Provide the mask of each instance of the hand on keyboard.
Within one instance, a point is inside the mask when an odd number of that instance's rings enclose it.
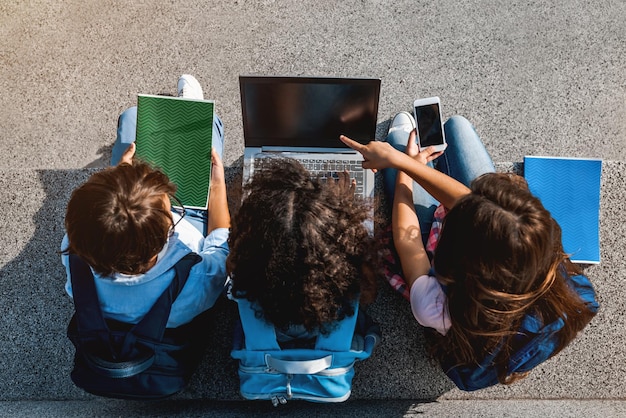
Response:
[[[295,155],[290,157],[298,161],[310,172],[312,177],[316,177],[323,181],[331,180],[335,181],[339,180],[342,176],[350,180],[342,189],[358,195],[363,195],[365,187],[365,173],[359,161],[354,160],[337,158],[338,159],[331,159],[299,158]],[[255,161],[255,170],[262,169],[265,158],[257,158]]]
[[[324,161],[320,160],[299,160],[303,166],[309,170],[313,176],[319,176],[321,180],[328,179],[338,179],[344,174],[349,178],[353,180],[350,184],[350,189],[352,193],[361,194],[363,193],[364,185],[364,174],[363,169],[358,162],[350,160],[328,160]]]
[[[337,177],[326,177],[325,181],[332,186],[335,192],[339,195],[344,194],[348,196],[354,195],[357,184],[356,179],[350,178],[350,174],[346,171],[338,172],[332,173],[337,175]]]

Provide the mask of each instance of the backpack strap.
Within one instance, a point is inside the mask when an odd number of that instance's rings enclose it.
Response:
[[[281,350],[277,340],[274,326],[263,319],[256,316],[256,311],[253,306],[252,302],[244,297],[235,299],[238,305],[239,314],[245,337],[245,346],[247,350],[258,351],[266,351]]]
[[[186,255],[175,264],[175,275],[169,287],[160,296],[150,310],[132,330],[133,334],[160,341],[163,337],[171,310],[172,305],[182,290],[188,278],[191,268],[201,260],[200,256],[194,253],[190,253]]]
[[[286,374],[315,374],[327,369],[330,368],[333,362],[333,355],[328,355],[322,358],[306,360],[285,360],[273,357],[269,354],[265,354],[265,361],[267,366],[276,371]]]
[[[75,254],[69,254],[70,272],[70,277],[73,293],[73,298],[76,314],[76,320],[77,328],[79,333],[88,333],[100,335],[108,334],[109,331],[100,308],[94,281],[93,274],[88,264]]]
[[[359,303],[357,298],[354,304],[354,312],[352,316],[344,317],[334,329],[327,335],[320,334],[317,339],[315,347],[316,349],[337,352],[350,351],[354,334],[358,315]]]

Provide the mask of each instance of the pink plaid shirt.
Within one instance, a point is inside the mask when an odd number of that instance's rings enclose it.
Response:
[[[382,253],[384,274],[386,279],[392,287],[401,294],[408,300],[410,300],[410,291],[402,275],[401,265],[394,247],[391,224],[385,231],[382,237],[383,248]],[[434,217],[427,243],[425,248],[430,259],[432,260],[440,234],[443,220],[447,212],[443,205],[439,205],[434,213]]]

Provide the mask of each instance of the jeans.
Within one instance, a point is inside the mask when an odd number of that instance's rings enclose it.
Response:
[[[474,128],[468,120],[461,116],[452,116],[444,125],[447,147],[443,155],[428,164],[434,168],[450,176],[469,187],[471,182],[482,174],[495,171],[494,164]],[[433,219],[434,212],[440,203],[414,181],[413,183],[413,202],[420,225],[424,242],[428,239]],[[382,170],[384,188],[388,198],[392,203],[395,190],[397,170],[393,169]],[[386,139],[395,149],[404,152],[408,141],[409,133],[401,130],[390,132]]]
[[[131,143],[135,142],[137,119],[137,107],[135,106],[127,109],[120,115],[118,121],[117,136],[112,150],[111,165],[114,166],[118,164],[123,154]],[[188,221],[205,236],[207,235],[207,230],[208,214],[206,210],[192,209],[185,208],[185,219]],[[216,149],[218,154],[222,159],[224,141],[223,128],[223,124],[220,118],[214,114],[213,129],[212,147]]]

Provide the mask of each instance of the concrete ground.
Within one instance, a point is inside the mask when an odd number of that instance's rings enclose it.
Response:
[[[0,416],[73,416],[86,415],[189,416],[258,414],[394,416],[423,414],[429,416],[624,416],[626,398],[624,333],[626,329],[625,302],[626,187],[626,1],[455,0],[235,1],[76,1],[33,0],[0,2],[0,226]],[[382,282],[380,296],[369,312],[383,325],[384,339],[373,357],[358,366],[351,402],[337,406],[288,405],[282,412],[239,400],[235,363],[229,357],[232,305],[221,303],[215,330],[216,349],[201,367],[189,389],[170,400],[149,405],[96,399],[75,388],[68,377],[73,349],[63,333],[73,307],[63,291],[64,275],[57,252],[62,235],[65,205],[72,190],[92,172],[108,164],[118,113],[136,103],[137,93],[174,93],[176,81],[181,73],[193,73],[204,87],[206,98],[215,99],[226,128],[225,162],[231,187],[235,187],[243,146],[238,80],[240,74],[380,77],[382,86],[377,138],[383,138],[390,118],[399,110],[408,110],[414,98],[440,95],[445,116],[461,114],[473,122],[500,170],[509,170],[527,154],[604,158],[601,200],[601,264],[585,270],[595,285],[603,308],[585,331],[563,353],[541,365],[525,381],[471,393],[460,392],[425,355],[422,331],[413,319],[406,303]]]
[[[167,417],[174,416],[183,418],[208,417],[232,418],[246,416],[311,418],[316,417],[335,416],[355,418],[408,417],[424,416],[428,417],[483,418],[504,418],[541,416],[547,418],[577,418],[583,416],[593,418],[621,417],[626,415],[626,401],[536,400],[527,401],[513,400],[468,400],[425,402],[405,400],[370,400],[348,401],[342,404],[289,403],[276,409],[271,404],[254,402],[172,401],[145,403],[138,403],[98,399],[93,401],[32,401],[0,402],[0,417],[13,417],[67,418],[95,416]]]

